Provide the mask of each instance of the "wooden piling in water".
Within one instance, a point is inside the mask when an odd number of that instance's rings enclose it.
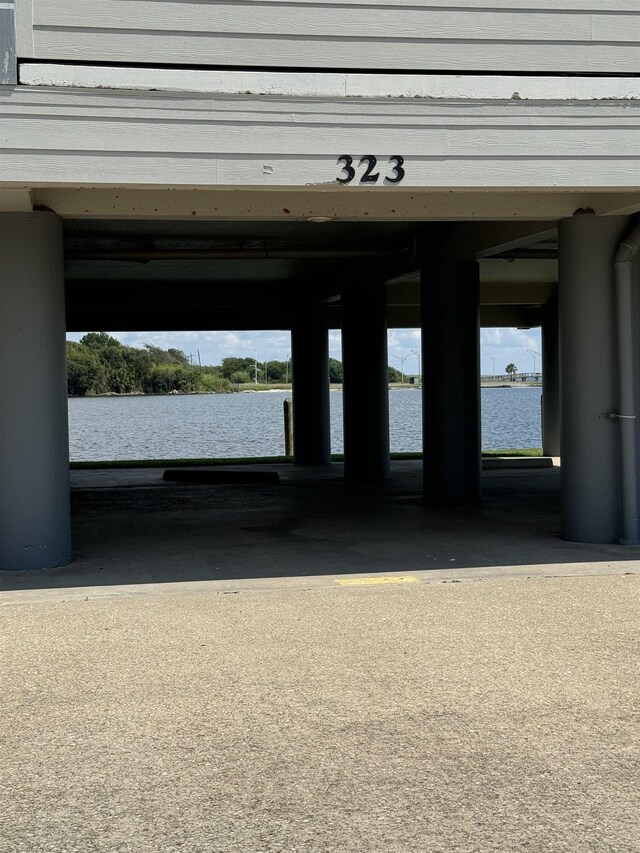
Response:
[[[293,456],[294,450],[293,418],[292,407],[292,398],[286,398],[283,402],[284,420],[285,444],[285,456]]]

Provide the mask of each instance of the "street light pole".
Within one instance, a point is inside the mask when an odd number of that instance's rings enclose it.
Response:
[[[418,374],[420,381],[421,384],[422,382],[422,378],[421,357],[421,353],[420,351],[412,350],[411,353],[417,357],[418,361]]]
[[[412,349],[410,353],[403,357],[391,354],[393,355],[390,356],[400,361],[401,367],[401,383],[404,384],[404,363],[414,354],[418,359],[418,372],[421,381],[421,353]]]
[[[402,357],[395,355],[392,354],[391,357],[395,358],[400,361],[401,367],[401,384],[404,384],[404,374],[403,370],[406,357]]]
[[[541,354],[537,351],[533,351],[535,350],[528,349],[527,351],[533,355],[533,374],[536,374],[536,356],[538,356]]]
[[[496,376],[496,357],[492,355],[488,356],[491,358],[493,365],[493,379],[495,382]],[[489,344],[482,344],[483,348],[489,346]]]

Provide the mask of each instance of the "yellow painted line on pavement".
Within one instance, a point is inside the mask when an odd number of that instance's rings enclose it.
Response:
[[[382,584],[393,584],[419,582],[419,578],[415,576],[381,576],[379,577],[349,578],[335,579],[336,583],[343,586],[371,585]]]

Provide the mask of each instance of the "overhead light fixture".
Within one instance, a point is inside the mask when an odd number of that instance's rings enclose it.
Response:
[[[311,217],[307,217],[307,221],[317,223],[323,223],[327,222],[332,221],[332,217],[324,216],[313,216]]]

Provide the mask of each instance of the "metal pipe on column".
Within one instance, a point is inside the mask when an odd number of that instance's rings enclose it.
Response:
[[[541,336],[543,373],[542,378],[542,432],[543,452],[544,456],[561,457],[560,432],[560,390],[559,357],[558,320],[558,299],[556,294],[542,306],[542,332]]]
[[[633,294],[633,263],[640,252],[640,223],[619,245],[614,264],[617,304],[618,342],[619,409],[617,416],[620,426],[621,444],[620,448],[622,491],[622,533],[621,544],[636,545],[640,543],[638,524],[637,415],[635,380]]]

